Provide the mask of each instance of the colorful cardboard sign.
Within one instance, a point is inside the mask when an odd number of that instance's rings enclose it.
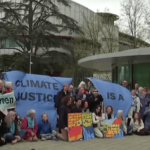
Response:
[[[120,126],[122,122],[122,120],[120,119],[115,119],[111,120],[105,120],[104,123],[104,129],[105,137],[108,138],[112,138],[116,136],[114,135],[120,135],[121,134],[120,131]]]
[[[93,122],[92,124],[92,114],[90,113],[82,113],[82,119],[83,127],[88,127],[92,126]]]
[[[83,138],[82,131],[82,113],[71,113],[69,114],[68,115],[68,126],[69,130],[68,134],[68,138],[70,142],[72,141],[76,141],[81,139]]]

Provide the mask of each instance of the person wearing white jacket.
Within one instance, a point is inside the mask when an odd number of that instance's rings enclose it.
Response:
[[[103,119],[104,121],[105,119],[105,114],[102,114],[102,111],[101,106],[97,106],[95,109],[94,113],[92,113],[93,124],[95,136],[99,138],[103,138],[104,136]]]
[[[134,90],[132,90],[131,93],[133,100],[131,107],[128,114],[128,119],[127,126],[131,125],[130,124],[131,119],[132,119],[135,112],[139,112],[140,110],[140,104],[141,106],[139,97],[136,96],[136,91]]]

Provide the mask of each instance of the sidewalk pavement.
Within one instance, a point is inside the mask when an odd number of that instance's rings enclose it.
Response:
[[[123,138],[117,139],[100,139],[96,138],[91,140],[85,141],[72,142],[56,141],[47,141],[29,142],[22,142],[18,143],[15,145],[8,144],[4,146],[0,147],[0,150],[29,150],[33,149],[38,150],[129,150],[127,149],[136,150],[150,150],[150,136],[138,136],[135,135],[131,136],[127,136]]]

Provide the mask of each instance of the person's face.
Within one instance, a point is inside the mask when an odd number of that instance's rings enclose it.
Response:
[[[13,113],[12,112],[11,118],[14,122],[16,115]]]
[[[13,84],[10,84],[9,89],[13,90],[11,89],[13,89]]]
[[[84,94],[84,88],[80,88],[80,93],[83,94]]]
[[[72,92],[73,91],[73,87],[71,87],[73,86],[69,87],[69,92]]]
[[[96,110],[96,113],[99,113],[100,112],[100,108],[99,106]]]
[[[138,114],[135,114],[134,117],[136,119],[138,119]]]
[[[67,105],[71,105],[72,103],[72,99],[70,98],[67,104]]]
[[[44,114],[42,118],[45,122],[46,120],[47,122],[48,118],[47,114]]]
[[[142,91],[142,97],[146,98],[144,97],[146,97],[146,92],[144,91]]]
[[[92,86],[91,85],[91,82],[88,82],[88,87]]]
[[[135,89],[138,90],[138,84],[135,84]]]
[[[35,113],[31,113],[30,116],[30,118],[34,118],[35,117]]]
[[[108,107],[107,109],[107,113],[110,114],[111,114],[112,110],[111,107]]]
[[[144,87],[143,89],[146,93],[147,91],[147,87]]]
[[[77,105],[80,106],[81,106],[81,100],[78,100]]]
[[[85,102],[84,104],[84,108],[88,108],[88,102]]]
[[[68,85],[65,85],[64,87],[64,91],[68,91]]]
[[[150,94],[150,90],[148,90],[148,94]]]
[[[135,91],[132,91],[132,96],[136,96],[136,95]]]
[[[85,84],[82,84],[81,87],[85,88]]]
[[[120,116],[123,117],[123,112],[120,112]]]

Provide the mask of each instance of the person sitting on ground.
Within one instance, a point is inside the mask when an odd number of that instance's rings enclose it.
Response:
[[[61,138],[62,140],[67,141],[68,139],[68,130],[69,132],[68,123],[68,114],[71,113],[71,106],[70,108],[72,100],[70,96],[67,96],[63,98],[63,104],[60,109],[60,114],[58,122],[59,129],[61,129],[61,134],[57,133],[57,137]]]
[[[56,136],[56,131],[52,131],[51,126],[51,125],[48,119],[48,115],[45,113],[43,114],[42,115],[42,119],[38,125],[38,134],[40,137],[42,141],[47,140],[56,140],[55,134]]]
[[[90,113],[88,106],[88,101],[84,101],[82,112],[83,113]]]
[[[100,105],[98,105],[98,107],[97,105],[93,114],[92,112],[92,118],[93,122],[94,132],[95,136],[99,138],[103,138],[104,136],[103,119],[104,121],[105,119],[105,114],[102,114],[102,110]]]
[[[145,127],[144,125],[145,129],[146,129],[150,130],[150,102],[148,102],[148,105],[145,110],[144,115],[144,119],[145,121],[144,123]]]
[[[9,111],[5,119],[6,126],[5,130],[6,134],[4,134],[3,138],[8,142],[12,142],[10,143],[15,144],[19,141],[21,141],[21,140],[24,136],[26,132],[25,130],[21,130],[19,133],[17,126],[18,123],[17,122],[15,119],[16,117],[16,113],[14,111],[10,111],[10,113]]]
[[[149,130],[144,128],[144,124],[142,119],[141,118],[139,113],[135,113],[134,116],[135,117],[131,120],[130,125],[130,127],[131,125],[133,129],[133,133],[137,135],[142,135],[140,136],[145,135],[150,135],[150,131]]]
[[[37,129],[38,129],[35,117],[35,110],[30,110],[27,115],[28,116],[24,118],[22,122],[22,129],[26,130],[26,134],[24,136],[24,140],[31,141],[37,141],[38,139],[36,135],[37,133]]]
[[[118,110],[116,119],[121,119],[122,121],[122,125],[121,123],[120,128],[124,133],[124,135],[132,135],[132,127],[130,126],[127,127],[126,125],[126,121],[123,115],[123,110]]]
[[[105,119],[107,120],[112,119],[114,119],[114,111],[112,106],[107,106],[106,109]]]
[[[13,92],[13,83],[11,82],[6,82],[5,85],[5,90],[6,88],[5,93],[9,93]]]
[[[81,113],[82,112],[81,105],[81,100],[79,98],[76,102],[75,106],[73,106],[72,111],[74,113]]]

